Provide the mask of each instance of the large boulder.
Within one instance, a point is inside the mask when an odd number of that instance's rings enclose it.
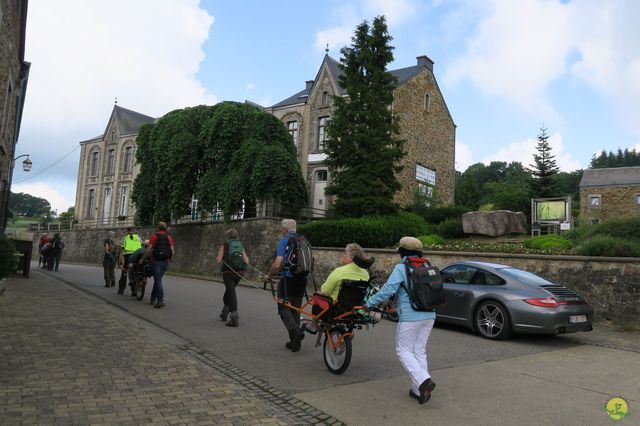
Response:
[[[501,210],[497,211],[478,211],[465,213],[462,215],[463,229],[465,233],[484,235],[495,237],[515,233],[522,234],[527,233],[527,222],[525,214],[521,212],[514,212],[506,210]]]

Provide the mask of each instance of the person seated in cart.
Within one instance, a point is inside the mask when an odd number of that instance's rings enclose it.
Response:
[[[149,259],[142,261],[142,257],[148,245],[149,240],[145,240],[142,247],[133,252],[127,259],[126,267],[128,271],[129,281],[129,285],[132,292],[132,296],[135,296],[135,279],[134,275],[137,273],[143,273],[145,265]]]
[[[319,291],[313,295],[311,302],[313,306],[312,313],[316,316],[327,310],[332,304],[336,303],[343,280],[362,281],[369,281],[369,275],[368,268],[373,264],[372,260],[365,259],[365,254],[363,249],[358,243],[350,243],[346,247],[341,256],[342,265],[333,270],[322,285]],[[312,334],[317,334],[318,318],[305,321],[302,326],[303,330]]]

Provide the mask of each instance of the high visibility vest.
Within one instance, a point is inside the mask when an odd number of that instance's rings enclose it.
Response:
[[[139,235],[135,234],[128,234],[123,237],[123,254],[127,255],[132,253],[142,247],[142,243],[141,243]],[[133,236],[133,238],[130,237]]]

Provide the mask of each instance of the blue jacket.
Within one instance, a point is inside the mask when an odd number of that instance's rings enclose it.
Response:
[[[276,252],[276,256],[282,256],[284,260],[281,272],[281,277],[285,277],[290,278],[294,275],[286,269],[287,265],[286,262],[291,250],[291,247],[288,247],[288,242],[290,237],[294,237],[296,234],[296,232],[288,232],[287,235],[282,237],[279,241]]]
[[[395,294],[396,296],[396,305],[400,321],[403,322],[419,321],[429,319],[435,319],[436,315],[435,312],[428,312],[416,311],[412,308],[408,294],[401,285],[402,282],[406,288],[407,284],[406,273],[404,263],[400,263],[395,266],[392,273],[380,291],[367,301],[367,307],[371,308],[384,302],[389,299]],[[405,261],[406,257],[402,260]]]

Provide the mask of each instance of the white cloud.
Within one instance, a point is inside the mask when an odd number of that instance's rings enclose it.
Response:
[[[523,0],[515,2],[510,0],[494,0],[493,9],[479,24],[477,32],[468,40],[465,53],[456,59],[447,70],[443,81],[448,84],[454,84],[463,79],[468,79],[480,90],[488,95],[500,97],[522,109],[537,115],[541,114],[548,119],[557,116],[545,92],[549,83],[566,73],[565,59],[571,48],[571,29],[570,24],[573,14],[573,7],[556,2],[536,0]]]
[[[624,123],[633,131],[636,137],[640,137],[640,78],[640,34],[638,30],[637,18],[640,14],[640,2],[633,0],[584,1],[577,4],[577,13],[575,21],[577,28],[576,46],[582,56],[573,66],[571,71],[594,87],[610,104]]]
[[[537,139],[529,138],[523,141],[515,142],[505,147],[501,148],[496,152],[482,158],[481,162],[488,165],[491,161],[520,162],[527,168],[534,163],[533,155],[537,153],[536,146],[538,142]],[[556,162],[561,171],[573,171],[582,168],[579,162],[572,157],[570,153],[566,152],[561,134],[557,133],[553,133],[549,137],[548,141],[551,148],[551,154],[555,156]]]
[[[207,39],[213,18],[200,8],[197,0],[156,0],[93,2],[81,0],[68,0],[63,2],[40,1],[30,4],[27,31],[26,59],[32,63],[25,113],[24,126],[33,125],[53,129],[70,125],[90,125],[100,132],[105,124],[114,99],[118,95],[119,104],[151,116],[158,116],[176,108],[217,101],[195,77],[204,56],[202,45]]]
[[[50,203],[53,210],[57,210],[58,214],[68,211],[66,210],[75,204],[75,200],[69,200],[66,196],[61,194],[58,189],[55,189],[47,183],[41,182],[35,182],[33,183],[21,183],[12,185],[11,189],[13,193],[23,193],[46,199]]]
[[[316,34],[314,45],[314,50],[318,52],[326,50],[327,45],[332,52],[338,52],[343,47],[351,44],[351,39],[357,26],[366,19],[370,24],[374,17],[381,15],[385,16],[389,28],[400,25],[408,20],[417,17],[417,11],[420,7],[418,1],[414,0],[396,0],[392,1],[384,0],[362,0],[354,4],[343,4],[333,10],[333,19],[340,23],[330,28],[320,30]]]
[[[455,168],[457,171],[464,172],[470,165],[474,164],[473,156],[469,145],[456,141],[455,146]]]

